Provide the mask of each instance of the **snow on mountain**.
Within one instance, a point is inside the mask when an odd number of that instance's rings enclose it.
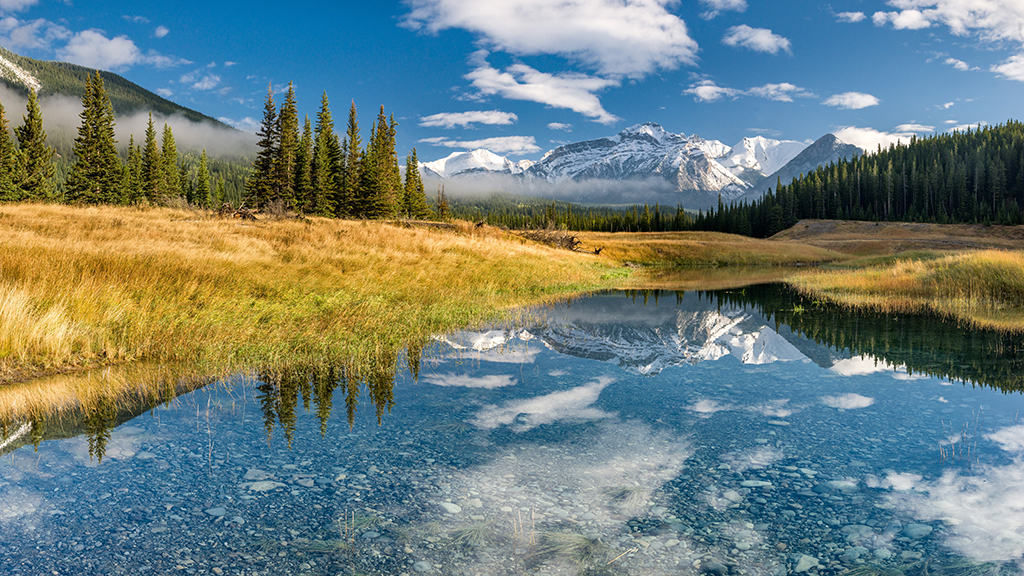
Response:
[[[447,179],[463,175],[477,173],[494,173],[519,174],[534,163],[527,161],[515,163],[506,158],[484,149],[477,149],[472,151],[456,152],[443,159],[421,164],[425,175]]]
[[[546,322],[520,331],[465,332],[437,339],[464,354],[503,350],[513,354],[520,350],[516,343],[537,339],[547,347],[562,354],[608,362],[634,374],[654,375],[668,367],[717,360],[730,355],[745,364],[764,364],[782,361],[801,361],[809,359],[790,339],[800,339],[792,333],[780,334],[768,319],[740,306],[720,306],[710,301],[677,307],[639,307],[619,295],[589,298],[561,311],[550,311]]]
[[[445,179],[501,174],[512,176],[506,183],[542,194],[569,182],[580,183],[602,182],[605,189],[614,188],[616,182],[637,182],[651,184],[650,188],[671,195],[667,200],[676,200],[692,207],[703,207],[713,204],[719,195],[726,201],[738,198],[796,157],[807,146],[801,142],[775,140],[763,137],[745,138],[732,148],[717,140],[706,140],[697,135],[668,132],[660,125],[651,122],[626,128],[614,136],[562,145],[548,152],[537,162],[525,160],[516,163],[485,150],[454,153],[446,158],[423,164],[424,175]]]
[[[0,56],[0,76],[21,84],[34,91],[39,91],[42,86],[41,82],[28,72],[1,55]]]

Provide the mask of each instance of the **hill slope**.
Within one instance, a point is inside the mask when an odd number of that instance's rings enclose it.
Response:
[[[70,63],[37,60],[18,55],[0,46],[0,81],[15,90],[27,95],[29,88],[37,90],[40,95],[53,94],[80,98],[84,92],[87,77],[94,74],[96,70]],[[194,122],[207,123],[225,128],[230,127],[216,119],[177,104],[143,88],[119,75],[110,72],[99,71],[116,114],[126,115],[139,111],[149,111],[167,116],[179,114]]]

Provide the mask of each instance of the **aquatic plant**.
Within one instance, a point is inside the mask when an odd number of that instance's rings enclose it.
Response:
[[[582,570],[590,570],[608,565],[610,548],[596,538],[571,532],[545,532],[540,535],[536,556],[541,560],[558,560],[567,561]]]
[[[604,494],[608,497],[611,504],[626,509],[631,509],[639,507],[646,503],[650,495],[648,490],[639,486],[633,486],[631,487],[615,487],[604,490]]]
[[[464,549],[472,549],[481,546],[488,540],[494,536],[493,521],[483,521],[454,530],[451,534],[451,539],[453,546]]]

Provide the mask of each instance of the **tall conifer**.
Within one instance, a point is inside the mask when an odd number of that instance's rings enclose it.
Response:
[[[20,179],[18,183],[22,199],[39,200],[51,198],[56,190],[53,180],[56,169],[53,160],[55,150],[46,144],[46,134],[43,128],[42,112],[38,104],[37,95],[34,90],[30,91],[22,126],[15,128],[20,150]]]
[[[196,182],[195,193],[196,203],[204,207],[211,207],[213,202],[211,194],[210,177],[208,167],[208,160],[206,151],[204,147],[201,157]]]
[[[313,139],[311,122],[307,114],[296,154],[294,188],[297,201],[304,212],[312,213],[313,196],[311,192],[311,164],[313,152]]]
[[[146,131],[142,154],[142,171],[143,197],[152,202],[160,202],[164,200],[162,193],[163,189],[161,184],[163,171],[163,166],[160,156],[160,149],[158,148],[155,129],[151,113],[150,113]]]
[[[293,85],[289,83],[285,101],[282,105],[278,118],[278,138],[277,159],[275,164],[274,181],[276,199],[284,201],[287,208],[292,209],[296,208],[295,180],[296,164],[300,142],[297,107]]]
[[[80,115],[82,122],[74,142],[75,161],[67,178],[66,186],[68,201],[87,203],[116,203],[122,200],[123,171],[121,161],[117,153],[114,135],[114,117],[113,108],[105,90],[102,78],[97,70],[95,77],[88,76],[82,101],[83,109]]]
[[[425,190],[419,170],[417,154],[415,147],[407,157],[403,201],[403,213],[411,218],[422,219],[429,217],[430,211],[426,201]]]
[[[335,138],[333,121],[326,92],[322,94],[321,107],[317,115],[310,170],[310,193],[313,213],[320,214],[322,210],[326,215],[334,212],[333,203],[335,192],[335,183],[331,167],[331,140]]]
[[[358,215],[362,208],[361,198],[364,196],[360,189],[362,181],[363,161],[364,155],[358,122],[356,105],[352,100],[349,113],[346,133],[342,145],[338,146],[339,164],[341,169],[338,175],[339,198],[337,202],[336,213],[340,216]],[[332,143],[337,146],[338,142],[336,137]]]
[[[19,180],[18,173],[20,167],[16,148],[8,130],[8,122],[2,104],[0,104],[0,201],[16,201],[20,199],[20,190],[16,184]]]
[[[247,180],[245,186],[245,202],[254,208],[262,208],[270,201],[274,193],[274,185],[275,165],[278,154],[278,133],[277,110],[274,102],[272,85],[268,85],[268,93],[265,101],[264,116],[258,134],[259,139],[257,143],[259,150],[253,164],[253,172]]]
[[[179,196],[181,192],[181,188],[179,180],[179,172],[177,164],[178,157],[175,140],[169,125],[165,123],[163,128],[161,152],[162,183],[164,196]]]

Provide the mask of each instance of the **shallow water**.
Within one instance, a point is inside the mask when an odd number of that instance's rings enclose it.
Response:
[[[425,350],[418,380],[401,370],[380,417],[365,394],[349,428],[344,385],[330,398],[241,378],[189,392],[110,431],[97,461],[95,434],[21,447],[0,458],[0,572],[12,574],[689,574],[832,574],[888,568],[912,574],[1018,573],[1024,558],[1024,424],[1018,420],[1021,340],[942,326],[936,320],[804,311],[777,291],[599,295],[545,310],[538,321],[517,328],[447,335]],[[949,382],[942,373],[974,383]]]

